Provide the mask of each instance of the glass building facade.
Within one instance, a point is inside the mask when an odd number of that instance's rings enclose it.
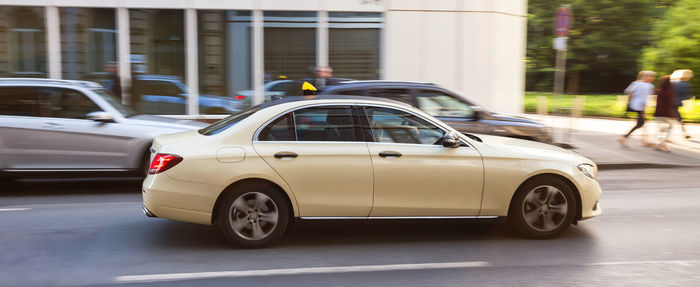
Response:
[[[114,94],[140,113],[165,115],[230,114],[259,103],[283,96],[300,94],[301,81],[315,81],[319,76],[317,68],[328,67],[333,72],[324,76],[348,79],[381,79],[380,53],[382,13],[370,12],[278,11],[234,10],[58,7],[53,11],[45,7],[0,6],[0,77],[50,77],[63,79],[92,81],[102,84],[107,92]],[[58,43],[51,43],[51,31],[47,14],[54,13],[57,20]],[[59,50],[53,57],[59,61],[52,67],[49,52]],[[255,43],[255,30],[260,40]],[[49,73],[51,69],[59,73]]]
[[[36,7],[0,6],[0,77],[47,77],[46,54],[46,41],[44,9]]]

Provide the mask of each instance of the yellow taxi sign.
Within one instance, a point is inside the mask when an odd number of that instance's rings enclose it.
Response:
[[[308,82],[304,81],[302,85],[302,94],[305,96],[310,96],[315,95],[317,94],[317,90],[313,85]]]

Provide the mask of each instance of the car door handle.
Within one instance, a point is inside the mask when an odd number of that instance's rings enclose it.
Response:
[[[275,154],[274,153],[274,157],[279,159],[284,158],[294,158],[298,157],[298,154],[291,152],[279,152]]]
[[[63,125],[49,122],[48,123],[44,123],[43,128],[52,129],[62,129],[64,128]]]
[[[380,151],[379,156],[384,158],[391,157],[401,157],[402,155],[401,153],[395,152],[381,152]]]

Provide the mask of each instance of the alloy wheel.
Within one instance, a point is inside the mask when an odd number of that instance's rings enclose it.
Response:
[[[546,232],[554,230],[563,224],[567,217],[568,209],[568,202],[563,192],[556,187],[549,185],[540,185],[530,190],[525,197],[523,201],[522,214],[526,224],[537,231]]]
[[[259,192],[249,192],[241,195],[235,199],[229,210],[229,222],[234,232],[239,236],[247,240],[260,240],[265,238],[271,234],[275,229],[279,220],[279,211],[274,201],[268,196]]]

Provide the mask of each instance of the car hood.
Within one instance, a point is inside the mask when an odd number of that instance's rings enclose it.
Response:
[[[125,119],[125,123],[136,125],[149,126],[167,128],[183,130],[189,130],[198,129],[209,125],[206,123],[191,120],[187,120],[177,119],[159,116],[149,115],[137,115]]]
[[[482,145],[496,152],[493,154],[510,154],[514,157],[521,157],[568,161],[575,164],[587,163],[595,166],[593,161],[575,152],[556,146],[539,142],[514,138],[479,134],[478,137],[482,139]]]
[[[543,125],[537,121],[524,117],[516,115],[506,114],[491,113],[490,116],[497,120],[511,122],[528,123],[530,124]]]

